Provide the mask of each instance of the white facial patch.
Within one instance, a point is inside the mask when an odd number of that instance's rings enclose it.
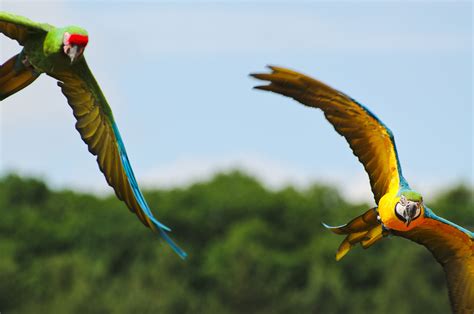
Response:
[[[64,46],[69,45],[69,40],[71,36],[71,34],[67,32],[65,32],[64,35],[63,40],[63,44],[66,45]]]
[[[405,206],[400,203],[402,202],[400,202],[396,204],[395,210],[398,215],[402,217],[404,217],[405,211]]]

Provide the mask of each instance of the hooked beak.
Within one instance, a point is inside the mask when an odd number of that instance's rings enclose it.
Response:
[[[407,227],[408,227],[412,220],[416,214],[417,208],[416,204],[412,203],[413,204],[409,204],[405,209],[404,213],[405,223]]]
[[[409,226],[411,222],[411,218],[409,217],[407,217],[406,220],[405,225],[408,227]]]
[[[82,46],[77,45],[73,44],[69,44],[64,46],[64,53],[70,58],[71,64],[75,62],[82,54],[84,50],[84,47]]]
[[[76,45],[72,45],[68,51],[67,54],[71,61],[71,64],[76,60],[79,55],[79,47]]]

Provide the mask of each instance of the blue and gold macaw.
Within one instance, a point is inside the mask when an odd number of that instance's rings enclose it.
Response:
[[[255,78],[269,82],[269,85],[255,86],[256,89],[275,92],[293,98],[306,106],[321,109],[327,119],[334,127],[336,131],[346,139],[352,150],[364,167],[369,176],[371,186],[377,206],[344,225],[336,227],[325,226],[334,233],[346,236],[338,250],[335,258],[339,260],[358,242],[366,249],[387,235],[391,234],[411,240],[426,247],[442,266],[445,272],[452,309],[457,313],[474,313],[474,233],[434,214],[425,204],[421,195],[412,189],[403,176],[393,135],[389,128],[365,107],[350,97],[312,78],[288,69],[270,66],[271,74],[250,74]]]
[[[96,156],[99,167],[109,185],[113,188],[118,198],[124,202],[131,211],[135,213],[140,220],[145,226],[158,233],[165,239],[180,257],[184,259],[187,255],[167,235],[170,229],[158,221],[153,215],[139,188],[133,172],[122,140],[110,107],[106,99],[88,66],[83,54],[89,38],[85,30],[76,26],[68,26],[60,29],[48,24],[34,22],[26,18],[0,11],[0,32],[6,36],[17,41],[23,47],[22,51],[5,62],[0,68],[0,101],[26,87],[44,73],[56,79],[71,108],[77,121],[76,127],[91,153]]]

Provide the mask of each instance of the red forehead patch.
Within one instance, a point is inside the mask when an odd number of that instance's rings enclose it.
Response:
[[[69,44],[72,44],[85,47],[87,45],[88,41],[88,36],[84,35],[75,34],[71,34],[69,38]]]

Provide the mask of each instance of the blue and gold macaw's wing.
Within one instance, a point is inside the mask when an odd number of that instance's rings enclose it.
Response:
[[[336,131],[346,139],[354,153],[363,165],[369,177],[373,194],[377,204],[381,197],[389,191],[398,191],[400,187],[408,188],[408,185],[403,177],[392,132],[373,114],[366,108],[348,96],[314,79],[294,71],[283,68],[270,66],[272,72],[268,74],[250,74],[260,80],[270,81],[269,85],[254,87],[263,90],[270,91],[291,97],[307,106],[321,109],[327,119],[334,127]]]
[[[404,232],[392,230],[393,234],[406,238],[424,246],[428,249],[442,266],[445,272],[448,287],[448,291],[453,312],[458,313],[474,313],[474,233],[467,230],[449,221],[437,216],[429,209],[425,207],[425,219],[423,223],[409,231]]]
[[[41,34],[45,35],[53,26],[43,23],[37,23],[30,20],[24,17],[12,14],[5,12],[0,12],[0,32],[12,39],[17,40],[19,44],[24,45],[25,41],[32,35]]]
[[[181,258],[185,259],[186,253],[182,250],[171,240],[167,234],[170,229],[159,222],[153,215],[146,201],[139,188],[133,172],[120,134],[114,120],[112,112],[100,88],[88,67],[84,58],[71,66],[71,70],[58,73],[47,73],[59,81],[58,83],[67,99],[77,120],[76,127],[91,153],[97,156],[97,162],[108,183],[115,191],[117,197],[125,203],[131,211],[135,213],[144,225],[157,232],[165,239]]]

